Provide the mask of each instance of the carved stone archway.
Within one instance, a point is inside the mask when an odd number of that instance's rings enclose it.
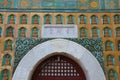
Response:
[[[38,45],[28,52],[23,58],[18,65],[18,66],[15,71],[13,77],[13,79],[11,80],[30,80],[34,70],[35,70],[39,63],[42,62],[43,59],[52,55],[54,55],[55,52],[63,52],[68,54],[62,54],[65,55],[77,62],[81,67],[83,70],[87,79],[88,80],[106,80],[105,77],[104,73],[99,63],[93,55],[86,49],[82,46],[74,42],[68,40],[62,39],[55,39],[53,40],[47,41],[43,43]]]

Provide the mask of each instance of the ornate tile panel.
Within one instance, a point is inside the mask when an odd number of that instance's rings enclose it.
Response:
[[[13,8],[14,2],[14,0],[0,0],[0,8]]]
[[[20,9],[41,9],[39,10],[44,9],[78,9],[76,10],[85,9],[96,9],[94,10],[99,9],[119,9],[120,5],[120,1],[118,0],[0,0],[0,8],[12,8],[17,9],[15,8]]]
[[[119,7],[119,0],[105,0],[105,8],[108,9],[118,9]]]

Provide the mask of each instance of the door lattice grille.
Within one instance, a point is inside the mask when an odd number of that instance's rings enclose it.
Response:
[[[49,79],[48,78],[50,79],[51,79],[55,78],[53,79],[58,80],[57,78],[61,79],[59,78],[61,77],[63,79],[67,79],[71,77],[72,80],[72,78],[75,79],[74,77],[78,78],[78,80],[85,80],[84,72],[82,70],[78,64],[77,64],[72,60],[64,56],[60,55],[55,55],[57,56],[53,56],[47,59],[40,64],[37,68],[33,76],[34,79],[32,80],[43,80],[43,79],[44,78],[44,80],[47,80],[46,79],[45,78]]]

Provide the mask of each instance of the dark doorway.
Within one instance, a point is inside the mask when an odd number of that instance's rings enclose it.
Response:
[[[76,62],[69,58],[62,55],[55,55],[53,56],[52,56],[48,58],[39,64],[35,71],[34,72],[32,78],[32,80],[86,80],[85,74],[84,73],[82,69]]]

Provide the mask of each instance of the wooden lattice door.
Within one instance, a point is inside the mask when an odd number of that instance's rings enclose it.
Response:
[[[33,74],[32,79],[33,80],[86,80],[85,75],[81,67],[74,61],[69,58],[66,57],[61,55],[54,55],[56,56],[49,57],[49,58],[45,60],[41,63],[40,64],[36,69]]]

